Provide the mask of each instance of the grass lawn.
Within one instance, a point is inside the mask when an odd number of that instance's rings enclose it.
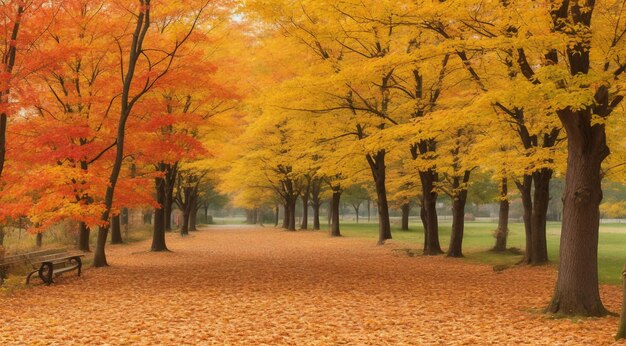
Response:
[[[621,274],[626,260],[626,224],[601,224],[600,229],[599,250],[599,277],[601,283],[612,284],[621,284],[622,280]],[[514,264],[521,260],[522,256],[511,253],[495,253],[488,250],[494,245],[493,231],[497,228],[497,223],[479,222],[466,222],[465,226],[463,246],[463,252],[467,260],[496,265],[505,265]],[[401,231],[398,225],[392,225],[392,235],[395,242],[407,243],[408,247],[421,250],[423,238],[423,229],[417,220],[411,220],[410,231]],[[378,225],[374,223],[341,223],[341,231],[344,236],[377,239],[378,235]],[[554,263],[558,262],[558,254],[560,230],[560,223],[550,221],[547,226],[547,237],[549,258]],[[525,246],[524,228],[522,223],[510,223],[510,232],[507,246],[523,250]],[[444,252],[449,243],[451,223],[450,221],[440,221],[440,241]]]

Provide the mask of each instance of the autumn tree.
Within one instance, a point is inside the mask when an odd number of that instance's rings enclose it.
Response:
[[[148,49],[143,45],[156,40],[163,35],[163,31],[150,30],[154,4],[149,0],[140,0],[138,6],[134,6],[128,9],[135,19],[134,30],[130,39],[130,45],[126,46],[123,42],[130,38],[123,36],[117,40],[120,50],[120,54],[127,54],[127,57],[120,57],[125,67],[122,76],[119,115],[119,121],[116,128],[115,160],[110,174],[109,181],[104,200],[105,209],[100,218],[102,225],[98,233],[94,262],[95,267],[107,266],[105,245],[109,229],[108,222],[112,207],[115,189],[120,173],[124,159],[124,143],[126,136],[126,124],[134,107],[168,72],[179,50],[191,35],[199,22],[204,9],[208,6],[208,2],[193,4],[193,8],[180,9],[192,17],[181,15],[177,17],[183,27],[188,27],[181,33],[173,33],[174,41],[168,51],[161,50],[153,51]],[[176,24],[171,27],[180,27]]]
[[[564,206],[560,252],[560,262],[555,292],[547,312],[593,316],[603,315],[607,312],[600,299],[598,285],[597,251],[599,226],[599,206],[602,199],[602,164],[610,153],[607,143],[606,119],[612,115],[623,99],[619,86],[626,66],[621,63],[624,52],[624,24],[620,20],[623,14],[623,6],[612,7],[608,4],[591,1],[575,2],[550,2],[549,14],[553,31],[565,40],[562,44],[551,47],[553,66],[549,69],[550,73],[539,77],[542,84],[556,96],[555,111],[567,134],[568,142],[567,170],[563,200]],[[559,52],[563,53],[561,60],[557,57]]]

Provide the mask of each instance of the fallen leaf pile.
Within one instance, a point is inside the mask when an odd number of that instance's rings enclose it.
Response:
[[[443,257],[399,256],[392,250],[406,244],[374,245],[372,241],[347,238],[330,238],[320,232],[286,232],[272,229],[210,228],[184,238],[168,233],[169,253],[149,253],[149,242],[109,247],[109,268],[85,270],[82,278],[66,272],[51,287],[40,285],[0,298],[0,345],[344,345],[603,345],[612,344],[618,321],[616,317],[581,319],[554,319],[540,313],[550,299],[556,272],[552,267],[517,267],[497,273],[491,267]],[[620,311],[621,287],[604,285],[602,292],[604,304],[612,311]]]

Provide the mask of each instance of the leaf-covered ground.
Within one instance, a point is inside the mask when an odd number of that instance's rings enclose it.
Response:
[[[171,253],[149,253],[149,242],[109,247],[110,269],[87,269],[79,279],[72,273],[65,273],[50,287],[40,285],[0,298],[0,345],[231,345],[512,345],[527,344],[550,345],[612,345],[618,319],[614,317],[587,319],[553,319],[537,312],[549,301],[555,275],[554,268],[513,268],[496,274],[491,267],[447,258],[408,257],[393,249],[407,246],[392,242],[379,248],[370,241],[346,238],[330,238],[319,232],[304,231],[292,233],[272,229],[214,228],[194,233],[183,240],[175,234],[167,235]],[[621,299],[621,287],[602,287],[603,301],[613,311],[618,311]]]

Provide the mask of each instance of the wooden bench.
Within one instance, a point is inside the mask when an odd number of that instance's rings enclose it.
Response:
[[[76,270],[79,277],[82,269],[82,262],[81,258],[85,255],[81,253],[71,253],[64,249],[49,249],[7,256],[0,260],[0,285],[10,270],[14,268],[25,267],[29,267],[29,272],[26,278],[26,283],[29,284],[32,276],[37,273],[41,280],[48,285],[52,284],[54,277],[69,271]]]

